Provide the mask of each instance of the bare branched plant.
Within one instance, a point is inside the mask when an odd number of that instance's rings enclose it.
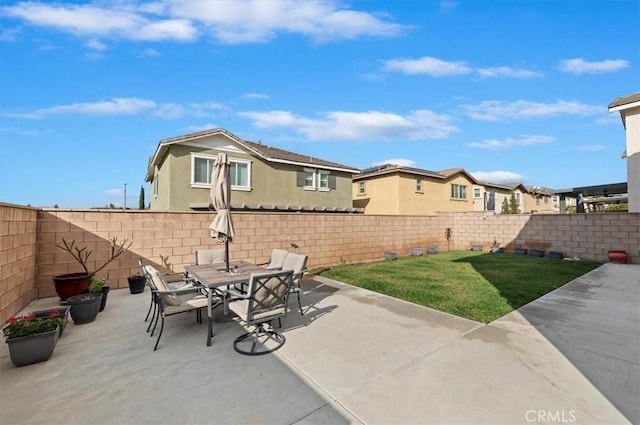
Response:
[[[113,237],[110,241],[111,246],[107,260],[102,265],[91,272],[88,269],[88,260],[92,253],[86,246],[81,248],[77,246],[75,240],[68,241],[63,238],[61,243],[54,244],[59,248],[69,252],[72,256],[82,267],[85,273],[90,276],[93,276],[125,252],[134,243],[126,238],[119,243],[117,237]]]

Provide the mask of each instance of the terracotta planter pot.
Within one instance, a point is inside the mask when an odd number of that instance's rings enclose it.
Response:
[[[623,250],[609,250],[608,253],[608,258],[610,262],[614,263],[623,264],[627,263],[628,259],[628,254]]]
[[[72,273],[53,276],[56,292],[62,301],[66,301],[70,297],[79,294],[83,289],[88,289],[91,282],[91,277],[82,271],[77,273]]]

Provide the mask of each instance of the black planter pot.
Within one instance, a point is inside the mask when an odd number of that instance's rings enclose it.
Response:
[[[103,297],[103,293],[87,293],[83,294],[79,294],[68,298],[67,303],[71,308],[70,312],[73,320],[76,325],[86,324],[95,321],[100,309],[101,302]]]
[[[529,255],[531,256],[538,257],[543,257],[544,255],[544,250],[534,249],[530,249],[529,251]]]
[[[99,312],[102,312],[106,306],[107,298],[108,294],[110,290],[110,287],[106,286],[101,287],[102,299],[100,305]],[[88,289],[81,291],[81,294],[86,294],[90,293],[89,289]]]
[[[136,294],[143,293],[146,285],[146,278],[141,275],[136,275],[127,277],[131,294]]]

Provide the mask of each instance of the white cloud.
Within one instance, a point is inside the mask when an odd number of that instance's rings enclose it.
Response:
[[[94,102],[76,103],[64,105],[58,105],[46,108],[42,108],[29,112],[15,112],[3,113],[2,115],[15,118],[39,119],[53,115],[84,115],[101,116],[132,115],[149,112],[156,116],[164,118],[177,118],[186,115],[200,117],[213,115],[214,112],[229,109],[223,104],[215,102],[194,103],[186,105],[171,103],[159,104],[151,100],[135,98],[113,98],[113,99]]]
[[[198,132],[212,129],[220,127],[219,125],[212,123],[208,123],[199,126],[191,125],[193,126],[188,126],[186,127],[186,131],[190,133],[193,132]]]
[[[105,194],[111,197],[119,197],[121,198],[124,194],[124,190],[122,189],[110,189],[105,191]]]
[[[578,147],[578,150],[584,152],[597,152],[602,151],[607,149],[606,146],[602,145],[583,145]]]
[[[478,148],[493,150],[502,150],[516,147],[527,146],[550,143],[554,141],[553,137],[541,135],[522,135],[517,138],[508,138],[500,140],[496,139],[488,139],[469,143],[468,146]]]
[[[15,5],[2,8],[4,15],[20,19],[31,25],[52,28],[83,37],[110,37],[134,40],[167,40],[186,41],[196,39],[197,31],[190,22],[182,19],[162,19],[157,16],[146,16],[133,8],[131,4],[123,2],[103,3],[102,7],[95,5],[51,4],[35,2],[22,2]]]
[[[138,55],[139,58],[149,58],[158,57],[162,55],[156,50],[151,48],[147,48]]]
[[[484,121],[502,121],[506,120],[538,118],[569,115],[587,116],[601,113],[606,110],[604,106],[589,105],[576,101],[569,101],[559,100],[554,103],[541,103],[522,100],[511,102],[491,100],[493,101],[484,101],[479,104],[473,105],[462,105],[461,108],[471,118]]]
[[[454,0],[441,0],[440,3],[440,9],[445,12],[455,8],[458,5],[458,1]]]
[[[404,116],[396,114],[377,111],[355,112],[335,111],[324,114],[323,119],[314,119],[295,115],[288,111],[250,112],[239,113],[239,115],[252,120],[254,125],[260,128],[285,128],[302,133],[311,140],[326,141],[337,140],[377,141],[442,139],[459,130],[450,123],[451,117],[434,113],[428,110],[416,110]]]
[[[260,0],[236,0],[221,2],[167,2],[173,16],[201,22],[218,41],[231,44],[263,42],[269,41],[279,32],[308,36],[317,42],[345,39],[352,39],[363,36],[396,36],[404,30],[403,26],[394,23],[377,14],[347,9],[344,3],[331,0],[320,0],[309,2],[294,2],[287,0],[275,0],[267,2]]]
[[[74,4],[34,2],[21,2],[1,9],[4,15],[22,20],[30,25],[53,28],[82,37],[102,37],[151,41],[169,40],[176,41],[191,41],[206,33],[220,42],[232,44],[266,42],[280,33],[290,33],[309,37],[318,42],[355,38],[363,36],[396,36],[406,28],[393,22],[384,15],[348,9],[342,2],[331,0],[319,0],[311,2],[294,2],[286,0],[275,0],[267,2],[259,0],[207,1],[190,1],[158,0],[153,2],[139,3],[126,1],[102,2],[94,4]]]
[[[560,71],[576,74],[598,73],[613,72],[629,67],[629,61],[620,59],[598,61],[590,62],[580,58],[574,58],[561,61],[559,67]]]
[[[9,29],[5,28],[1,30],[0,31],[0,41],[5,42],[11,43],[16,41],[20,32],[19,30],[15,29]]]
[[[384,61],[384,71],[395,71],[410,75],[425,74],[435,77],[441,77],[454,75],[469,74],[473,70],[463,62],[449,62],[432,57],[426,56],[425,57],[414,59],[395,59]]]
[[[400,166],[415,168],[417,167],[417,163],[415,161],[408,159],[388,159],[386,160],[385,160],[373,163],[372,166],[379,166],[387,164],[399,165]]]
[[[93,50],[98,51],[103,51],[107,49],[108,49],[107,45],[97,39],[89,39],[85,44],[87,47]]]
[[[495,183],[520,182],[527,180],[525,176],[518,173],[508,171],[498,170],[496,171],[479,171],[471,172],[470,174],[479,181]]]
[[[114,99],[89,103],[76,103],[64,105],[58,105],[51,107],[38,109],[31,112],[21,113],[5,113],[4,115],[17,118],[25,118],[38,119],[53,115],[73,114],[88,115],[130,115],[139,113],[156,107],[155,102],[143,99],[133,98],[112,98]]]
[[[268,95],[259,93],[247,93],[249,94],[245,94],[244,97],[250,99],[268,99],[269,97]]]
[[[520,69],[503,66],[498,67],[478,68],[477,71],[480,76],[486,78],[496,78],[501,77],[512,78],[525,79],[543,77],[541,73],[524,69]]]

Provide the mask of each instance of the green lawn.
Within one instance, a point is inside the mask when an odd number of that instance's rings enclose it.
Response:
[[[477,321],[488,323],[561,286],[597,267],[600,263],[581,261],[571,261],[507,254],[495,254],[467,251],[456,251],[418,257],[401,257],[396,260],[357,265],[344,265],[324,271],[319,275]]]

